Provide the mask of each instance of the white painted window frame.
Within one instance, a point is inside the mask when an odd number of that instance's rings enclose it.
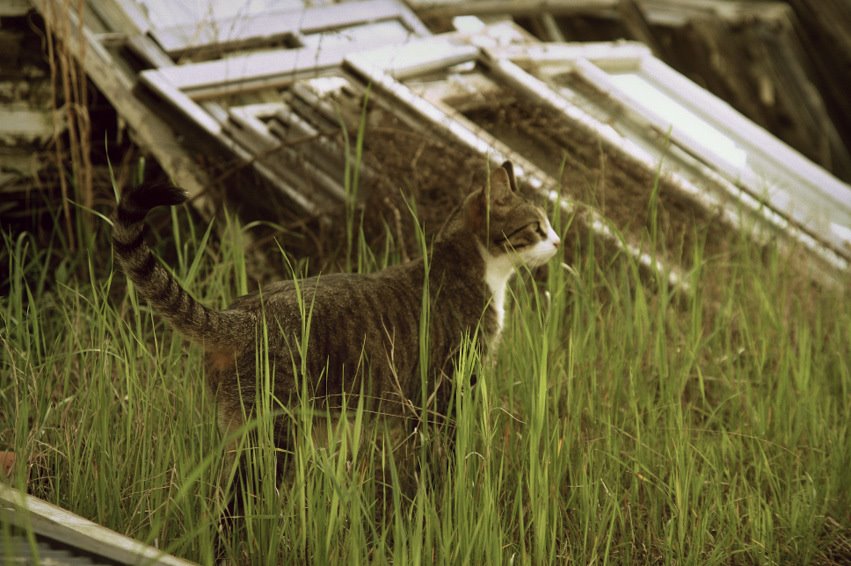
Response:
[[[495,77],[530,95],[570,120],[597,134],[604,144],[652,172],[663,162],[663,172],[675,187],[734,227],[743,226],[740,212],[762,221],[756,232],[771,237],[779,233],[798,241],[833,268],[848,271],[850,249],[844,249],[805,217],[783,209],[782,187],[765,190],[765,176],[749,171],[733,176],[701,146],[700,141],[672,131],[671,147],[663,154],[659,138],[668,134],[670,125],[646,108],[639,107],[607,78],[601,67],[643,70],[651,83],[660,83],[667,92],[684,93],[690,100],[683,105],[751,151],[770,154],[758,162],[773,167],[771,177],[783,177],[789,165],[799,170],[787,174],[814,194],[833,198],[837,209],[849,206],[840,196],[851,189],[693,83],[655,59],[647,48],[637,43],[593,44],[535,44],[510,24],[498,24],[474,33],[446,34],[355,53],[307,48],[235,57],[231,59],[145,71],[140,78],[180,107],[213,135],[222,136],[222,122],[228,114],[206,98],[257,87],[284,86],[302,77],[338,73],[341,66],[358,76],[418,120],[430,122],[441,131],[494,162],[509,158],[516,162],[518,174],[525,176],[530,186],[570,209],[571,205],[556,197],[557,183],[523,157],[449,107],[427,100],[403,84],[408,77],[446,70],[455,65],[479,63],[488,67]],[[568,92],[549,81],[545,73],[532,76],[517,63],[532,63],[531,67],[557,64],[570,68],[622,107],[624,119],[632,125],[628,136],[575,103]],[[624,241],[602,216],[593,212],[588,225],[636,257],[642,264],[671,274],[671,281],[683,281],[675,268],[666,267],[631,243]],[[742,206],[730,206],[730,197]],[[824,192],[814,182],[829,188]]]
[[[596,211],[586,207],[580,211],[572,202],[560,196],[559,183],[527,159],[447,105],[435,100],[428,100],[403,83],[407,78],[448,69],[453,66],[476,63],[487,63],[487,53],[472,44],[464,34],[449,34],[415,41],[402,46],[357,53],[347,56],[344,64],[371,85],[374,93],[391,97],[397,108],[411,115],[452,139],[482,156],[494,167],[508,159],[513,162],[516,175],[524,180],[528,186],[568,214],[582,213],[589,228],[600,237],[633,258],[642,266],[665,276],[672,287],[689,293],[689,285],[681,269],[645,251],[618,231],[609,221]],[[541,88],[556,96],[547,85]]]
[[[334,4],[307,6],[288,6],[232,17],[216,17],[215,12],[201,21],[186,24],[161,26],[154,22],[149,23],[149,33],[169,55],[175,57],[192,50],[216,46],[229,48],[241,46],[275,38],[292,37],[297,43],[306,36],[345,29],[349,27],[393,21],[397,22],[413,36],[428,36],[429,32],[412,11],[402,1],[390,0],[355,0],[342,5]]]
[[[340,184],[328,178],[327,172],[316,169],[314,183],[322,188],[324,195],[316,194],[307,195],[297,189],[300,184],[289,177],[283,167],[256,158],[264,152],[271,151],[279,143],[264,128],[258,117],[265,109],[254,105],[237,108],[225,108],[215,100],[220,97],[266,88],[285,88],[299,80],[339,73],[345,56],[354,48],[367,49],[386,44],[386,38],[379,34],[350,46],[328,46],[319,41],[314,45],[292,48],[267,49],[230,55],[222,59],[192,63],[163,65],[140,72],[139,81],[176,107],[204,131],[230,149],[308,213],[315,214],[322,210],[326,198],[340,198]],[[232,43],[248,43],[269,33],[281,34],[291,33],[307,39],[313,34],[349,29],[353,26],[397,22],[415,36],[429,36],[428,31],[410,9],[398,0],[361,0],[344,4],[325,5],[295,10],[287,9],[246,16],[246,20],[257,21],[258,26],[246,25],[240,20],[237,32],[227,40]],[[184,40],[177,38],[171,43],[165,42],[174,53],[207,45],[216,39],[212,36],[191,36],[198,26],[188,24],[181,27]],[[227,27],[228,21],[224,19],[215,21],[216,28]],[[154,27],[148,25],[147,34],[156,35]]]
[[[779,229],[839,269],[848,270],[851,257],[851,246],[829,227],[830,221],[851,229],[851,188],[745,117],[721,100],[660,61],[644,45],[627,42],[616,44],[552,44],[493,46],[492,42],[484,47],[494,67],[507,79],[525,83],[529,89],[540,88],[541,84],[553,85],[543,71],[533,78],[517,64],[544,69],[548,64],[564,71],[571,70],[621,108],[618,120],[631,122],[631,133],[644,133],[644,147],[660,145],[660,138],[667,138],[680,150],[679,155],[719,188],[775,229]],[[615,83],[603,69],[614,69],[633,72],[672,98],[712,127],[724,133],[749,155],[749,163],[736,172],[706,144],[671,125],[660,112],[637,101]],[[564,102],[563,111],[586,120],[597,121],[573,103],[567,89],[555,89]],[[596,128],[613,142],[629,145],[622,135],[601,123]],[[708,193],[702,200],[719,201]]]

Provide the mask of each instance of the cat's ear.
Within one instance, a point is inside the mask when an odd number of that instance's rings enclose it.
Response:
[[[490,171],[489,184],[469,195],[465,201],[463,207],[465,211],[468,226],[476,230],[487,224],[490,211],[494,206],[504,204],[513,194],[513,172],[509,163],[508,169],[503,166]]]
[[[506,197],[510,196],[513,191],[512,183],[513,172],[503,166],[491,171],[490,176],[490,199],[492,203],[497,203],[503,201]]]
[[[506,160],[500,167],[508,173],[509,182],[511,190],[516,193],[519,192],[515,177],[513,165],[510,161]]]

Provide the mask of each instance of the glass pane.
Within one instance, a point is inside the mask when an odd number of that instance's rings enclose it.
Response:
[[[611,80],[627,95],[637,103],[662,117],[674,131],[685,134],[702,144],[736,170],[742,170],[747,162],[747,153],[732,139],[683,106],[640,76],[636,73],[609,73]]]

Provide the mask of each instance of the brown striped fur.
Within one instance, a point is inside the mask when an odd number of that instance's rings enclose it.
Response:
[[[517,264],[541,265],[554,254],[560,242],[542,210],[519,195],[509,162],[492,172],[489,186],[472,193],[436,240],[428,262],[421,258],[371,274],[329,274],[297,281],[280,281],[236,300],[227,310],[206,308],[191,297],[155,258],[144,240],[144,217],[155,206],[177,204],[186,199],[183,192],[175,188],[145,187],[128,192],[120,202],[115,215],[114,246],[118,260],[143,297],[177,329],[202,345],[206,353],[206,377],[220,404],[220,422],[231,430],[253,409],[258,391],[255,379],[258,340],[265,320],[268,331],[268,354],[273,372],[273,395],[284,405],[294,402],[305,390],[317,407],[339,407],[343,396],[366,395],[372,410],[397,414],[422,405],[421,363],[426,363],[426,392],[437,415],[446,412],[454,359],[465,336],[477,336],[483,350],[494,345],[501,329],[505,286]],[[429,297],[428,360],[420,360],[420,324],[427,264]],[[308,343],[304,358],[299,352],[301,342]],[[303,387],[302,377],[307,377],[308,388]]]

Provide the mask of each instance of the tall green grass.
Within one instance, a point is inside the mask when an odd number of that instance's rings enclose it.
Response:
[[[573,266],[551,262],[544,282],[523,273],[514,281],[506,330],[496,359],[482,362],[469,347],[463,351],[454,401],[455,441],[443,443],[443,457],[428,456],[432,445],[441,444],[440,431],[420,430],[413,456],[406,455],[398,430],[373,418],[362,405],[349,406],[348,418],[313,417],[263,396],[267,413],[290,411],[299,424],[295,446],[282,465],[273,448],[271,419],[261,415],[234,437],[223,438],[216,427],[213,400],[205,389],[199,351],[165,326],[110,269],[107,240],[87,251],[58,257],[26,235],[6,235],[0,255],[9,268],[8,292],[0,301],[2,360],[0,388],[0,449],[14,450],[18,457],[10,483],[113,529],[204,564],[215,560],[218,518],[231,491],[244,491],[243,524],[220,543],[230,559],[255,563],[362,563],[612,564],[847,563],[851,556],[851,445],[849,438],[851,307],[842,293],[817,289],[790,273],[787,256],[754,249],[744,240],[726,257],[705,257],[700,246],[692,250],[691,295],[678,296],[663,277],[647,282],[630,258],[603,256],[593,238],[575,244]],[[221,306],[248,288],[242,226],[226,218],[215,250],[204,230],[176,230],[159,248],[178,258],[173,267],[180,280],[207,304]],[[392,252],[367,253],[361,240],[346,250],[362,250],[354,263],[367,272],[392,261]],[[248,472],[238,476],[225,447],[243,451]],[[315,440],[320,426],[329,440]]]

